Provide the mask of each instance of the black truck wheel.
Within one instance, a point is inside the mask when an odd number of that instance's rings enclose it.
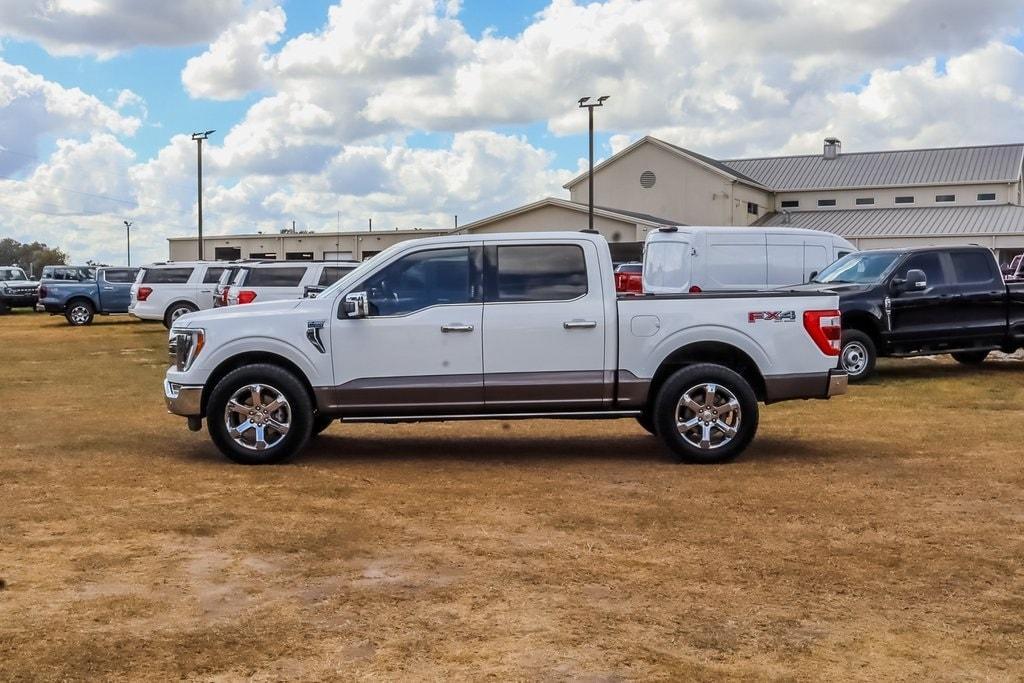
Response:
[[[93,321],[95,312],[91,302],[81,299],[72,301],[65,307],[65,317],[68,323],[73,326],[82,326],[89,325]]]
[[[695,463],[707,464],[724,462],[737,456],[745,449],[756,434],[759,416],[756,396],[748,382],[734,370],[715,364],[697,364],[680,369],[663,384],[655,401],[653,415],[659,435],[670,449],[682,460]]]
[[[651,414],[647,411],[645,411],[636,417],[637,423],[645,430],[652,435],[657,436],[657,429]]]
[[[865,381],[874,373],[877,357],[877,349],[870,336],[859,330],[852,329],[842,331],[840,358],[840,367],[847,372],[849,382],[854,383]]]
[[[261,363],[243,366],[231,372],[218,382],[211,393],[206,414],[208,431],[213,441],[224,455],[237,463],[251,465],[273,464],[283,461],[304,448],[310,439],[314,420],[312,404],[305,387],[292,373],[275,365]]]
[[[981,365],[986,359],[990,352],[986,350],[975,351],[955,352],[951,354],[952,358],[959,363],[967,365]]]
[[[314,419],[313,423],[312,434],[314,436],[318,435],[324,431],[334,422],[334,418],[326,415],[317,415]]]

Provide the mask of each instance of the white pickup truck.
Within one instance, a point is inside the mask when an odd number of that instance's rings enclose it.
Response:
[[[171,359],[164,386],[168,411],[188,418],[189,427],[198,432],[205,417],[212,440],[228,458],[246,464],[275,463],[295,453],[333,421],[395,422],[470,419],[566,418],[635,418],[685,461],[719,462],[738,455],[756,435],[759,403],[802,398],[824,399],[846,391],[847,375],[836,367],[841,333],[837,296],[830,293],[749,292],[616,297],[608,244],[597,234],[565,232],[450,236],[401,242],[376,256],[313,299],[272,302],[187,314],[175,321],[168,340]]]

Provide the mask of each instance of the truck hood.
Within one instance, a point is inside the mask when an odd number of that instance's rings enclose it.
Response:
[[[876,284],[840,283],[815,283],[817,282],[778,288],[783,291],[834,293],[845,296],[867,292],[876,287]]]
[[[5,280],[0,282],[0,285],[5,285],[12,288],[39,287],[40,283],[41,282],[29,280]]]
[[[220,321],[228,321],[258,317],[272,316],[288,312],[293,310],[303,303],[303,299],[265,302],[214,308],[184,315],[174,323],[174,327],[178,328],[201,327],[207,323],[224,324]]]

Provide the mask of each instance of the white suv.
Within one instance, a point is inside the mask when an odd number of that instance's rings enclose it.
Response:
[[[360,262],[350,261],[334,261],[318,262],[287,261],[274,263],[269,262],[241,264],[235,277],[227,293],[227,305],[233,305],[304,298],[309,293],[320,291],[339,280],[357,267]]]
[[[220,262],[193,262],[155,263],[142,267],[131,289],[130,315],[143,320],[161,320],[168,329],[178,317],[187,313],[209,309],[213,306],[213,291],[227,264]]]

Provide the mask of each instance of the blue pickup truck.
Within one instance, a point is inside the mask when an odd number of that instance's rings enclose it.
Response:
[[[79,326],[91,324],[96,314],[102,315],[128,313],[130,301],[130,291],[138,272],[137,268],[105,268],[97,268],[94,272],[82,271],[76,279],[45,279],[40,286],[38,302],[36,308],[54,315],[64,315],[70,325]]]

